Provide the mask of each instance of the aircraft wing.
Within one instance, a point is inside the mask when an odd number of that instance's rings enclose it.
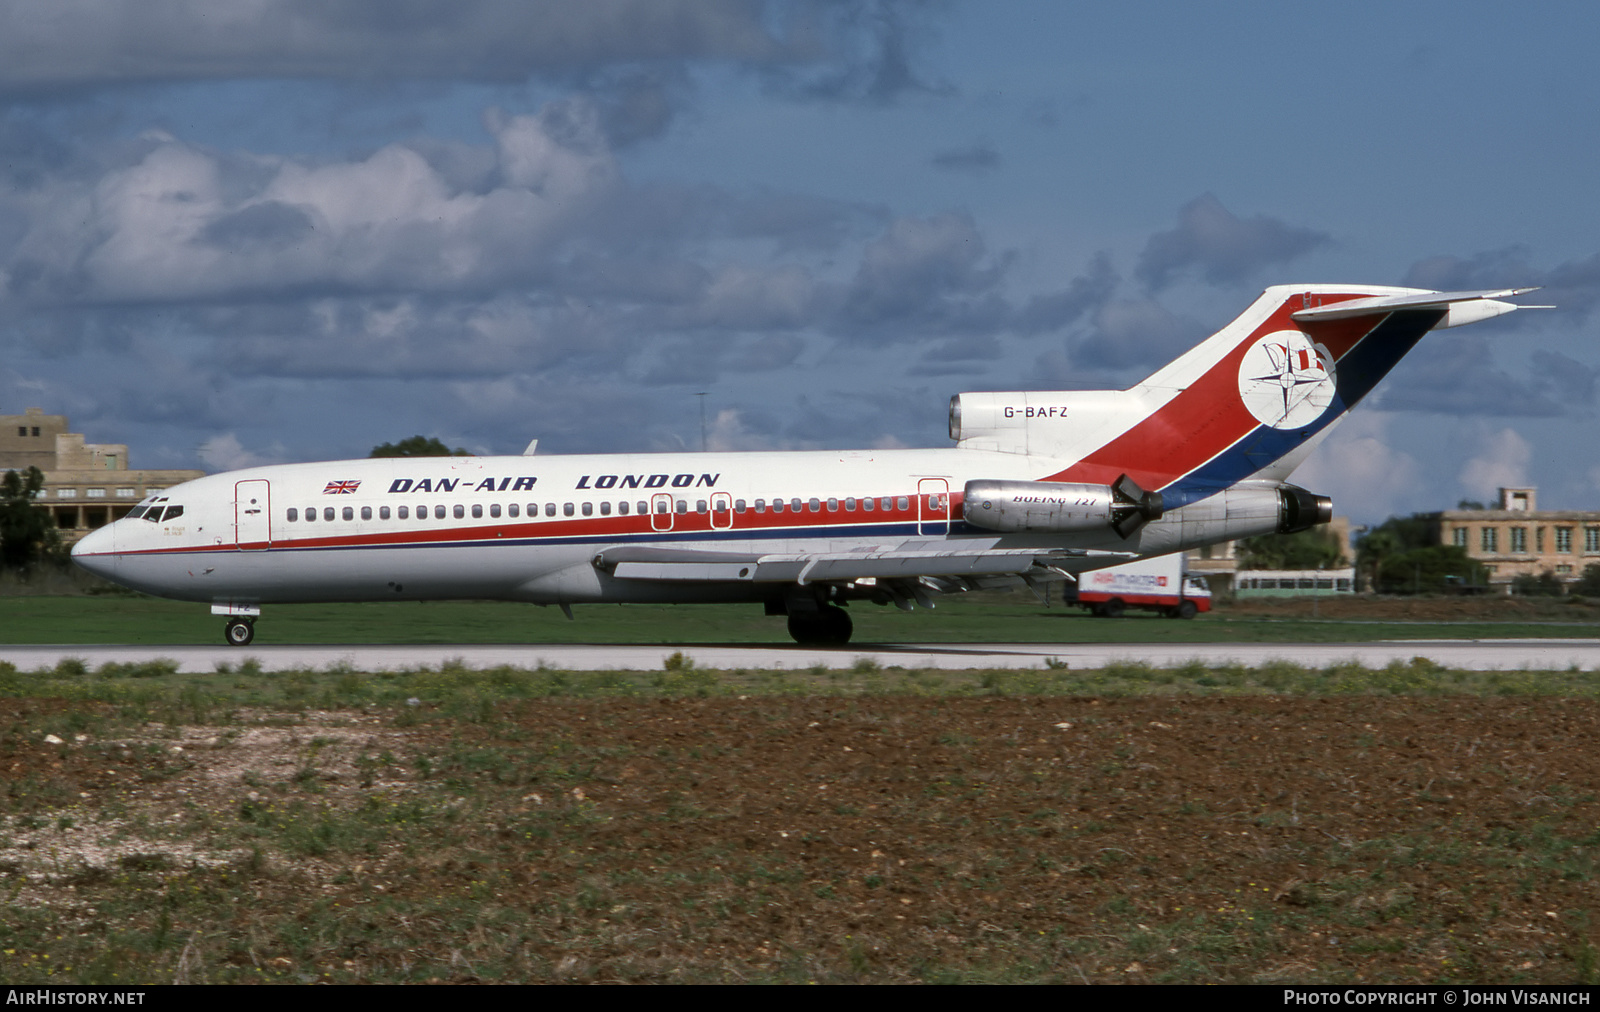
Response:
[[[1137,557],[1132,553],[1072,549],[1024,548],[997,549],[921,540],[888,547],[835,552],[757,554],[648,547],[621,547],[602,551],[593,559],[595,566],[621,579],[703,582],[768,582],[805,584],[866,579],[901,580],[925,577],[975,577],[1017,575],[1049,570],[1063,573],[1113,564]]]

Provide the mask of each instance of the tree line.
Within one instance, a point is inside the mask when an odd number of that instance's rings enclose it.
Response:
[[[1355,566],[1360,589],[1386,594],[1470,593],[1489,589],[1489,571],[1485,565],[1471,558],[1464,547],[1438,544],[1437,522],[1423,514],[1391,517],[1357,538]],[[1340,568],[1351,564],[1331,531],[1317,528],[1289,535],[1268,535],[1240,540],[1235,547],[1240,569],[1306,570]],[[1524,574],[1512,580],[1512,592],[1521,595],[1562,595],[1563,583],[1550,571],[1538,575]],[[1586,565],[1579,580],[1564,589],[1576,594],[1600,597],[1600,564]]]

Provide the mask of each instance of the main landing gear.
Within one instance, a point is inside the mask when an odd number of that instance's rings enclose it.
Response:
[[[853,623],[846,610],[834,605],[825,605],[814,611],[793,612],[788,616],[788,632],[794,640],[802,645],[834,646],[848,643],[853,632]]]
[[[254,624],[253,619],[243,618],[232,618],[225,625],[225,640],[231,646],[240,647],[247,646],[253,641],[254,633]]]

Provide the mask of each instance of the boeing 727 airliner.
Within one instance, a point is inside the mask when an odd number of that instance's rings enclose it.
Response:
[[[988,586],[1038,585],[1127,561],[1260,534],[1303,530],[1331,519],[1331,500],[1285,482],[1295,467],[1428,331],[1484,320],[1524,307],[1503,300],[1532,289],[1445,293],[1393,287],[1312,285],[1271,287],[1234,322],[1129,390],[965,393],[951,400],[949,449],[367,459],[260,467],[206,477],[159,492],[74,546],[75,561],[104,578],[157,596],[210,603],[232,645],[249,644],[263,605],[291,602],[457,599],[517,600],[561,606],[595,602],[750,602],[787,617],[791,636],[803,643],[843,644],[853,632],[846,605],[854,601],[932,606],[934,596]]]

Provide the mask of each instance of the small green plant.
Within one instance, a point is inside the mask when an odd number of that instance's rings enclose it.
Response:
[[[692,657],[686,655],[681,651],[676,651],[664,659],[663,664],[664,670],[670,672],[682,672],[695,670],[695,662]]]

